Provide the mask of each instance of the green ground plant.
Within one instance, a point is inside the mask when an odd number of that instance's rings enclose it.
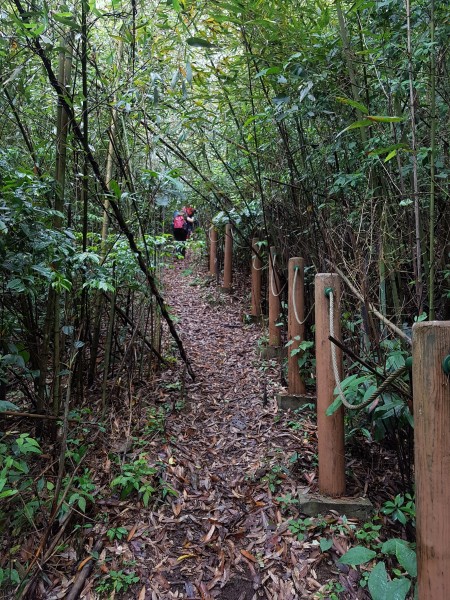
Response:
[[[275,492],[278,486],[282,483],[283,479],[287,472],[287,468],[282,465],[277,464],[270,466],[270,469],[264,477],[262,477],[261,481],[266,482],[271,492]]]
[[[107,575],[103,576],[101,582],[96,585],[96,591],[101,594],[106,593],[126,593],[130,586],[139,583],[140,579],[137,575],[135,571],[131,571],[127,572],[123,570],[115,571],[117,570],[111,570]]]
[[[128,530],[124,527],[118,527],[114,528],[111,528],[107,530],[106,534],[109,540],[111,541],[115,539],[120,540],[124,539],[128,534]]]
[[[291,356],[298,356],[297,362],[300,373],[306,385],[310,387],[315,385],[315,373],[316,359],[314,349],[314,342],[306,340],[300,341],[300,336],[295,336],[294,338],[286,343],[286,347],[290,347],[295,341],[299,342],[298,347],[289,351]]]
[[[341,600],[341,592],[345,592],[345,588],[338,582],[329,582],[323,586],[323,590],[319,591],[313,596],[314,600]]]
[[[148,507],[151,499],[156,499],[160,496],[163,500],[168,496],[177,496],[177,492],[164,479],[163,474],[165,467],[164,463],[159,463],[155,466],[150,464],[148,455],[142,452],[137,459],[129,463],[124,463],[121,467],[120,474],[113,479],[110,485],[113,490],[117,490],[120,494],[120,498],[123,499],[130,497],[134,492],[141,499],[144,506]]]
[[[35,456],[43,454],[38,442],[27,433],[23,433],[18,436],[4,436],[0,444],[0,523],[5,523],[9,520],[14,529],[19,529],[27,523],[32,525],[36,513],[51,495],[53,484],[41,478],[36,485],[31,472],[31,466]]]
[[[406,525],[409,521],[415,528],[415,501],[411,494],[408,493],[404,495],[400,494],[396,495],[392,501],[385,502],[382,509],[383,514],[389,516],[393,521],[397,521],[403,525]]]
[[[339,558],[339,562],[353,567],[364,566],[359,584],[363,588],[367,588],[373,600],[385,600],[392,597],[398,600],[405,600],[416,583],[417,571],[417,560],[414,545],[403,539],[393,537],[382,542],[383,526],[380,515],[376,514],[371,520],[365,523],[359,528],[354,528],[354,536],[361,544],[353,547]],[[409,521],[414,522],[415,511],[413,498],[399,495],[392,501],[385,502],[381,510],[381,514],[387,514],[391,518],[395,514],[395,520],[404,525]]]
[[[314,523],[313,519],[309,518],[299,519],[291,520],[289,524],[289,531],[300,541],[305,539],[306,532]]]
[[[93,480],[91,471],[89,469],[85,469],[82,473],[73,477],[69,475],[66,476],[63,481],[63,487],[64,489],[70,486],[70,490],[67,496],[67,504],[63,504],[62,510],[62,514],[66,513],[69,506],[75,506],[83,513],[85,513],[87,508],[88,503],[94,504],[95,500],[94,493],[96,490],[96,485]]]
[[[412,586],[414,586],[417,575],[417,562],[415,550],[405,540],[394,538],[384,542],[378,552],[363,546],[355,546],[339,558],[339,562],[353,567],[372,564],[370,571],[366,571],[360,581],[360,586],[368,588],[372,600],[385,600],[389,598],[395,598],[399,600],[405,600]],[[390,575],[386,566],[388,557],[393,559],[390,568]]]
[[[121,500],[127,498],[135,491],[142,500],[143,504],[147,507],[151,498],[154,494],[156,490],[156,485],[155,476],[157,473],[157,469],[149,464],[147,454],[141,454],[136,460],[130,463],[123,463],[120,474],[113,479],[111,483],[111,489],[119,491]]]

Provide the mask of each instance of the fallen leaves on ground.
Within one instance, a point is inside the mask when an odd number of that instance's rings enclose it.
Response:
[[[258,353],[259,342],[264,332],[259,324],[244,324],[242,317],[248,290],[239,290],[232,294],[224,294],[200,272],[194,262],[178,261],[164,276],[166,302],[177,319],[177,327],[196,374],[195,382],[189,381],[182,364],[163,372],[140,392],[141,410],[153,406],[152,418],[139,416],[142,427],[138,445],[130,434],[130,423],[126,426],[117,418],[117,439],[108,441],[123,461],[136,459],[143,452],[160,472],[160,488],[167,491],[146,508],[134,495],[121,500],[117,494],[97,500],[97,509],[107,515],[107,528],[126,528],[120,539],[107,540],[96,566],[96,572],[88,581],[81,596],[87,600],[105,597],[146,600],[194,599],[199,600],[292,600],[304,598],[327,598],[331,585],[339,585],[341,599],[368,598],[358,586],[359,572],[337,562],[337,558],[347,551],[355,525],[336,515],[325,515],[318,521],[300,520],[300,531],[290,528],[290,519],[301,519],[295,502],[299,493],[314,490],[317,483],[316,424],[306,415],[296,416],[278,413],[275,396],[282,389],[279,360],[263,360]],[[98,590],[99,573],[109,576],[122,569],[125,574],[131,570],[139,577],[139,584],[103,596]],[[105,536],[105,529],[97,522],[80,556],[79,568],[88,561],[96,536]],[[111,461],[109,455],[102,458],[103,470],[101,477],[110,482]],[[72,579],[65,578],[48,598],[59,598]],[[368,487],[363,469],[356,469],[359,488]],[[161,423],[155,410],[162,405],[171,407]],[[61,557],[60,572],[65,567]]]
[[[306,419],[300,432],[287,428],[287,417],[278,415],[275,394],[283,389],[280,383],[280,366],[277,360],[265,361],[258,354],[258,341],[264,333],[259,325],[242,323],[242,298],[237,294],[224,294],[213,284],[192,286],[192,282],[201,280],[188,261],[179,263],[165,273],[165,292],[167,301],[178,320],[177,327],[196,374],[195,383],[183,378],[180,388],[168,393],[175,373],[166,371],[159,379],[156,394],[160,401],[184,404],[182,410],[174,410],[166,422],[165,435],[166,443],[158,449],[158,459],[163,462],[167,484],[177,492],[177,497],[147,510],[139,510],[143,528],[141,537],[135,532],[129,545],[148,598],[166,599],[183,598],[238,600],[311,598],[333,576],[337,582],[339,575],[332,559],[306,540],[299,541],[288,527],[289,518],[298,514],[294,503],[284,511],[277,497],[290,493],[295,497],[300,488],[309,489],[315,478],[315,426]]]

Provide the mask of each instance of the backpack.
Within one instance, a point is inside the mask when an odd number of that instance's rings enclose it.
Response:
[[[174,216],[173,223],[173,228],[176,229],[185,229],[187,228],[187,224],[182,213],[178,212],[176,212]]]

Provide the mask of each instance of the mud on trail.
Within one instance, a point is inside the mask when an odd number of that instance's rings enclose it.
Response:
[[[264,361],[258,354],[258,343],[264,332],[259,324],[243,324],[242,313],[247,310],[245,293],[222,294],[194,259],[176,262],[164,275],[164,293],[196,376],[195,382],[191,381],[180,360],[177,367],[162,372],[145,398],[155,414],[159,407],[171,407],[160,430],[141,427],[140,442],[153,463],[161,466],[160,477],[168,495],[145,508],[135,500],[113,501],[107,510],[115,512],[115,523],[127,529],[126,539],[107,541],[102,553],[110,558],[108,569],[119,569],[126,565],[139,577],[139,583],[115,594],[115,598],[165,600],[179,598],[206,600],[293,600],[299,598],[327,598],[334,581],[344,591],[338,598],[363,598],[356,582],[356,572],[343,565],[336,567],[336,557],[349,547],[345,525],[329,534],[330,525],[340,522],[335,514],[322,519],[320,526],[303,519],[296,509],[295,498],[300,488],[306,491],[315,484],[317,463],[314,417],[278,414],[274,395],[280,388],[280,368],[276,361]],[[98,598],[93,577],[81,597]],[[333,540],[333,549],[320,550],[320,540],[325,537]],[[138,457],[139,450],[128,452],[128,461]],[[298,529],[290,529],[290,519],[297,519]]]

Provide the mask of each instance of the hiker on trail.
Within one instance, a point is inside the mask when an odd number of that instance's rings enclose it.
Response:
[[[195,212],[196,212],[195,208],[188,206],[189,207],[184,207],[183,210],[185,212],[187,225],[187,238],[188,240],[191,236],[193,232],[195,219]]]
[[[173,234],[174,238],[178,243],[176,247],[178,253],[185,257],[186,250],[185,243],[188,236],[188,225],[187,216],[183,208],[181,211],[177,210],[174,212],[173,223]]]

